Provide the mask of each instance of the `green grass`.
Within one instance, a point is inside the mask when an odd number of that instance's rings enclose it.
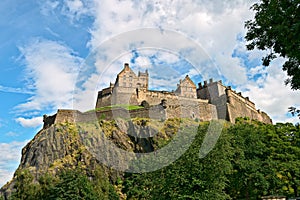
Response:
[[[113,108],[123,108],[127,110],[135,110],[143,108],[142,106],[133,105],[117,104],[118,105],[114,105],[102,107],[94,109],[87,111],[88,112],[102,111],[107,110],[111,110]]]

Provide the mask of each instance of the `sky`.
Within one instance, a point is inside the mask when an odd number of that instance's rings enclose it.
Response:
[[[249,8],[256,0],[141,0],[25,0],[1,0],[0,5],[0,109],[0,186],[10,180],[20,161],[21,150],[42,127],[42,116],[54,114],[59,109],[77,109],[83,111],[92,109],[95,105],[97,91],[115,81],[116,74],[123,68],[123,63],[128,62],[135,72],[148,70],[150,75],[150,89],[169,90],[175,89],[179,79],[188,74],[196,84],[210,78],[219,79],[253,101],[257,108],[267,112],[275,122],[300,122],[287,113],[289,106],[299,106],[300,92],[291,90],[283,84],[287,74],[281,70],[284,59],[277,59],[268,67],[262,66],[261,58],[266,52],[246,50],[244,37],[246,32],[243,22],[253,18],[254,14]]]

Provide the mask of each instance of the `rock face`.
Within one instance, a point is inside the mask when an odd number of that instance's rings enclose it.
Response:
[[[100,145],[95,142],[94,136],[100,133],[119,148],[131,152],[150,152],[158,148],[160,139],[167,139],[171,137],[170,131],[174,133],[174,129],[178,126],[178,121],[174,120],[170,120],[163,122],[150,122],[149,119],[137,119],[130,121],[120,120],[116,121],[103,121],[92,123],[84,123],[78,124],[66,122],[52,125],[39,131],[36,135],[22,150],[22,155],[21,162],[17,170],[21,170],[28,169],[36,181],[41,176],[46,173],[56,174],[57,171],[63,168],[70,168],[80,166],[88,170],[87,172],[94,169],[99,162],[93,153],[92,154],[87,145]],[[14,184],[16,177],[16,173],[11,181],[1,188],[0,194],[7,198],[14,189]],[[116,179],[117,176],[122,176],[122,172],[110,172],[110,179]]]

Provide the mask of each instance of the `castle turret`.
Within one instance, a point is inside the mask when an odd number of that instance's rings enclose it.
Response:
[[[149,79],[148,70],[145,70],[145,72],[140,72],[139,70],[138,74],[137,87],[139,89],[149,90],[148,89],[148,83]]]

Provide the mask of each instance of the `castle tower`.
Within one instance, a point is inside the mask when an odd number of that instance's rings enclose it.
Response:
[[[216,106],[217,110],[218,119],[224,119],[228,120],[227,99],[226,91],[226,87],[222,85],[222,81],[220,81],[214,82],[211,78],[208,83],[208,81],[204,81],[203,86],[201,82],[198,85],[197,94],[197,98],[200,99],[208,100],[209,102],[210,103]]]
[[[139,70],[138,75],[137,88],[140,89],[148,90],[148,85],[149,77],[148,70],[144,71],[146,72],[140,72]]]

